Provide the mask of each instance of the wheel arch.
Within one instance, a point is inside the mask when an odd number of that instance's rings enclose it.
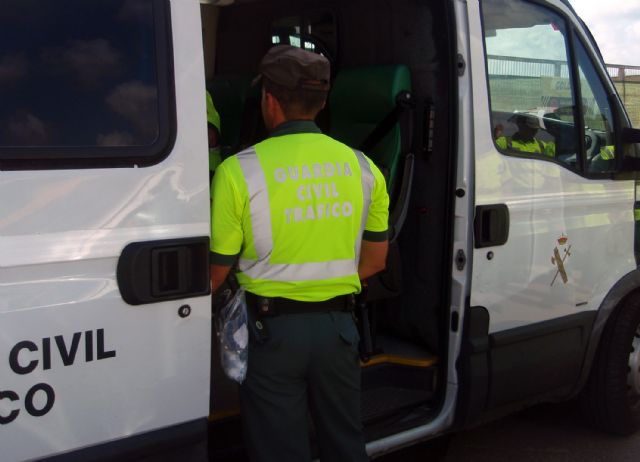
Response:
[[[598,310],[593,325],[583,363],[582,371],[578,382],[572,396],[577,395],[584,387],[588,379],[605,327],[616,311],[623,303],[627,299],[635,293],[640,293],[640,269],[635,269],[620,279],[609,291],[605,297]]]

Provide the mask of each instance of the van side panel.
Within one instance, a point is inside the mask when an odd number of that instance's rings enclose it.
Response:
[[[196,2],[177,0],[170,2],[175,66],[175,109],[178,128],[173,149],[162,163],[144,168],[8,171],[0,172],[0,402],[0,442],[3,460],[22,460],[55,455],[203,418],[207,415],[209,400],[209,366],[211,325],[210,300],[207,296],[135,306],[123,302],[116,279],[116,268],[121,251],[132,242],[209,236],[209,203],[203,67],[200,29],[199,7]],[[192,308],[188,317],[179,317],[178,310],[183,304]]]

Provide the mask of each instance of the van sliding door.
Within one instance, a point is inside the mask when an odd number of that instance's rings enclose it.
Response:
[[[192,439],[205,428],[209,402],[210,335],[211,331],[208,268],[209,205],[204,86],[198,2],[171,2],[159,0],[55,1],[6,0],[0,10],[0,234],[0,459],[8,461],[34,459],[85,450],[76,460],[93,460],[94,455],[119,454],[119,449],[140,450],[161,440],[170,447],[179,427],[181,439]],[[133,444],[121,441],[145,434]],[[154,441],[154,430],[163,429]]]

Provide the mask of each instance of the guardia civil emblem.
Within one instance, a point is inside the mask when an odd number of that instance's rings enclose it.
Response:
[[[565,267],[566,259],[571,256],[571,244],[568,245],[568,237],[563,233],[561,237],[557,239],[557,246],[554,247],[553,254],[551,261],[553,265],[557,267],[554,277],[550,285],[553,286],[559,275],[565,285],[568,281],[568,278]]]

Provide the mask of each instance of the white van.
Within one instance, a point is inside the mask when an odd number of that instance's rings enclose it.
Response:
[[[250,85],[261,57],[274,44],[290,43],[323,54],[332,62],[332,91],[318,123],[327,134],[366,151],[387,176],[391,202],[392,245],[386,272],[370,280],[368,315],[371,344],[363,367],[363,419],[369,455],[374,456],[490,419],[538,402],[580,398],[591,421],[604,430],[627,435],[640,423],[640,208],[636,193],[640,131],[632,129],[591,35],[566,0],[211,0],[201,4],[194,0],[5,0],[0,11],[0,438],[1,460],[207,460],[233,460],[242,454],[236,387],[220,372],[212,329],[208,266],[209,214],[205,88],[210,91],[220,114],[223,156],[263,138],[257,89]]]

